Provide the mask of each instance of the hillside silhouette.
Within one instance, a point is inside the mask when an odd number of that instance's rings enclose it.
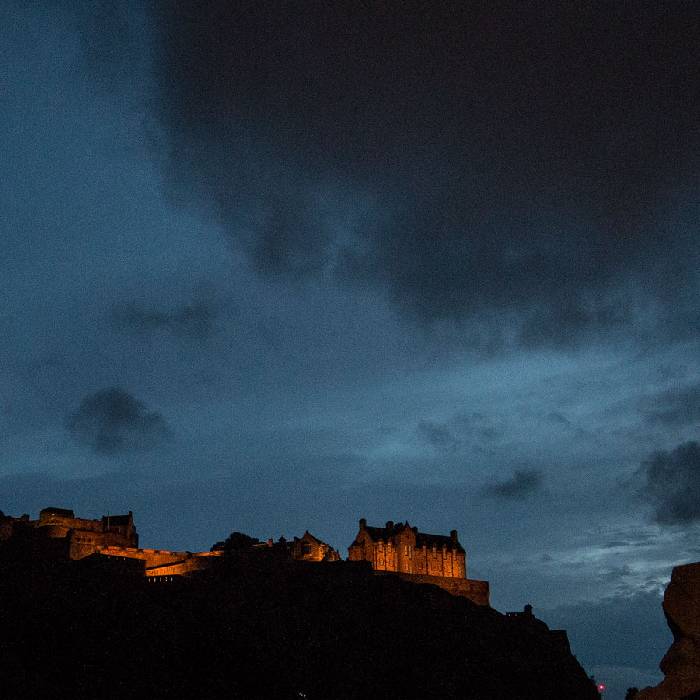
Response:
[[[545,624],[530,615],[507,616],[429,585],[418,585],[391,575],[375,576],[365,562],[306,563],[227,553],[216,567],[170,583],[149,582],[120,562],[41,560],[8,547],[0,549],[0,682],[3,698],[62,697],[100,699],[148,697],[349,699],[354,698],[458,698],[488,700],[524,698],[586,700],[598,697],[593,685],[570,652],[565,637],[549,631]]]

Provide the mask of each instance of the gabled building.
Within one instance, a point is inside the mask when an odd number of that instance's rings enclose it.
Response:
[[[293,560],[302,561],[328,562],[340,560],[339,553],[329,545],[314,536],[307,529],[301,538],[294,537],[291,547],[291,556]]]
[[[423,533],[415,527],[411,527],[408,522],[396,524],[389,520],[384,527],[369,526],[363,517],[359,522],[359,531],[348,550],[350,561],[368,561],[377,573],[396,573],[415,582],[435,584],[454,594],[466,597],[481,605],[489,605],[488,582],[467,579],[466,553],[459,541],[457,530],[452,530],[449,536]]]
[[[466,552],[459,542],[457,531],[453,529],[449,536],[431,534],[419,532],[417,527],[411,527],[408,522],[395,524],[389,520],[384,527],[367,526],[365,518],[359,520],[359,531],[354,541],[349,548],[349,560],[369,560],[374,570],[447,577],[466,578]]]

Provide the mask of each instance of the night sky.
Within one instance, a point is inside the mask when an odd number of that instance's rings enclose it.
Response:
[[[55,504],[89,516],[133,510],[143,546],[202,550],[236,529],[262,538],[301,535],[306,528],[346,554],[362,516],[372,525],[407,519],[426,532],[457,530],[467,551],[469,576],[491,581],[493,606],[508,611],[529,602],[547,623],[567,628],[578,660],[617,691],[658,681],[656,666],[671,639],[658,604],[673,565],[700,560],[700,81],[700,5],[694,2],[216,2],[6,2],[0,6],[0,154],[0,509],[15,516]]]

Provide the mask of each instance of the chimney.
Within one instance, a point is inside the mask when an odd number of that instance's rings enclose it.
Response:
[[[359,526],[360,530],[364,530],[366,528],[367,522],[365,518],[361,518],[359,521]]]
[[[394,527],[394,522],[392,521],[387,521],[385,526],[387,531],[392,531]]]
[[[450,536],[452,543],[456,545],[458,542],[458,534],[457,530],[451,530],[450,532]]]

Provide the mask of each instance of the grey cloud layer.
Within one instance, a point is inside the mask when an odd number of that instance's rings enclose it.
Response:
[[[700,521],[700,444],[693,440],[680,445],[671,451],[660,451],[653,455],[643,464],[638,473],[643,481],[642,494],[654,507],[654,516],[657,522],[664,524],[687,524]]]
[[[696,320],[698,244],[693,234],[698,212],[690,174],[698,167],[698,84],[690,78],[698,36],[682,7],[627,6],[598,8],[567,5],[552,7],[447,3],[401,6],[401,10],[345,4],[289,3],[281,7],[210,0],[203,9],[201,3],[163,3],[154,11],[156,75],[160,88],[159,113],[170,155],[166,172],[175,197],[216,215],[238,248],[247,251],[260,272],[307,277],[330,267],[343,278],[385,289],[396,305],[424,319],[472,317],[493,311],[509,314],[516,335],[526,346],[567,345],[649,326],[677,335],[688,335],[687,322]]]
[[[642,402],[641,410],[645,417],[650,423],[673,427],[678,426],[685,426],[700,422],[700,382],[687,386],[673,389],[662,392]]]
[[[584,8],[464,3],[402,4],[403,13],[342,3],[232,3],[182,1],[148,12],[141,3],[6,3],[0,7],[0,37],[10,57],[0,141],[9,164],[0,183],[3,204],[0,291],[0,508],[15,513],[60,503],[90,514],[133,509],[147,545],[204,549],[234,529],[263,537],[311,531],[342,548],[353,539],[357,518],[407,520],[430,532],[460,531],[474,576],[489,578],[497,609],[603,597],[624,582],[646,581],[652,566],[654,591],[674,563],[700,556],[685,501],[646,467],[640,472],[651,507],[676,520],[641,538],[647,513],[623,486],[653,450],[663,450],[661,473],[696,494],[691,465],[673,453],[677,446],[697,438],[697,274],[696,94],[684,77],[696,47],[691,5]],[[561,623],[573,633],[586,612],[582,606]],[[66,412],[74,415],[74,432],[66,431]],[[110,398],[96,389],[124,387]]]

